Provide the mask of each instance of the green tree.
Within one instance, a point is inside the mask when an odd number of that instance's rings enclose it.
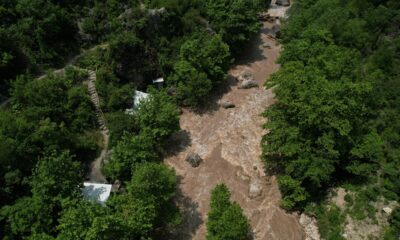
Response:
[[[208,79],[206,73],[199,71],[188,62],[186,61],[180,61],[175,64],[174,69],[174,74],[169,78],[169,82],[172,82],[177,88],[177,98],[184,103],[190,106],[194,107],[198,107],[205,102],[207,96],[210,92],[212,88],[212,81]]]
[[[127,192],[120,194],[111,196],[106,205],[104,206],[81,199],[67,202],[61,214],[60,224],[57,228],[60,232],[57,239],[61,240],[74,239],[96,240],[100,239],[104,240],[119,239],[127,240],[132,239],[151,239],[155,229],[162,227],[174,225],[179,223],[180,216],[177,208],[173,205],[172,198],[175,196],[177,181],[174,171],[168,168],[164,165],[152,163],[145,163],[147,164],[138,165],[134,172],[134,175],[131,181],[127,183]]]
[[[96,203],[80,199],[75,201],[67,202],[61,214],[57,228],[59,232],[57,239],[61,240],[74,239],[80,240],[93,239],[112,239],[110,235],[107,235],[106,229],[112,231],[113,226],[117,230],[120,226],[115,223],[113,213],[109,208]],[[115,231],[113,237],[119,237],[117,232]]]
[[[240,206],[235,202],[232,203],[230,200],[231,195],[228,188],[224,184],[220,184],[215,187],[212,192],[211,195],[210,211],[208,215],[207,230],[207,240],[245,240],[249,238],[250,230],[250,225],[243,212]]]
[[[357,197],[353,206],[347,211],[356,218],[374,217],[376,211],[370,204],[382,198],[398,201],[400,191],[398,170],[399,158],[399,114],[399,71],[397,66],[400,62],[400,48],[398,35],[392,35],[395,25],[399,23],[400,15],[400,4],[396,1],[353,0],[345,2],[337,0],[320,0],[316,1],[300,0],[290,9],[290,20],[283,25],[282,38],[285,48],[279,60],[282,68],[270,78],[267,85],[274,88],[278,102],[264,112],[269,121],[265,126],[270,132],[264,137],[263,150],[267,168],[278,175],[278,182],[283,195],[282,206],[288,209],[295,209],[309,206],[310,201],[320,201],[328,189],[345,182],[350,185],[356,181],[355,193]],[[322,237],[328,239],[340,239],[346,216],[337,208],[327,208],[325,202],[317,203],[318,209],[311,212],[318,217]],[[390,227],[385,238],[389,239],[398,237]]]
[[[154,207],[156,212],[156,216],[154,220],[154,226],[175,226],[180,223],[181,219],[179,211],[172,201],[176,195],[177,185],[177,178],[174,170],[164,165],[155,163],[147,163],[138,166],[133,172],[133,176],[131,182],[127,185],[128,192],[132,197]]]
[[[222,83],[226,80],[226,73],[231,63],[229,48],[222,40],[220,35],[213,35],[211,36],[207,33],[196,33],[181,46],[179,58],[180,60],[174,64],[174,70],[172,75],[168,77],[168,82],[177,88],[178,99],[184,103],[194,107],[198,107],[203,103],[205,98],[211,91],[215,87]]]
[[[66,240],[70,239],[85,240],[95,240],[99,239],[104,240],[121,239],[125,240],[134,239],[143,239],[140,237],[147,237],[152,227],[151,223],[153,213],[152,208],[142,204],[134,199],[130,198],[125,194],[111,198],[107,206],[103,206],[99,204],[81,200],[69,203],[62,212],[59,225],[57,228],[60,232],[57,237],[58,240]],[[108,205],[116,205],[110,208]]]
[[[181,46],[180,53],[180,59],[188,62],[198,70],[207,74],[207,77],[211,80],[213,87],[223,82],[226,78],[226,73],[229,68],[231,61],[229,49],[228,45],[224,43],[220,35],[216,34],[211,36],[206,33],[199,33],[195,34]]]
[[[113,149],[112,155],[109,161],[104,165],[102,170],[106,176],[114,180],[118,179],[121,180],[129,180],[131,176],[133,168],[137,165],[143,163],[156,161],[160,159],[155,147],[156,143],[153,137],[148,132],[144,131],[136,135],[132,135],[126,134],[116,145]]]
[[[149,47],[137,36],[130,32],[127,32],[115,35],[110,41],[107,54],[107,62],[109,62],[114,70],[117,76],[134,82],[136,86],[142,86],[143,82],[140,82],[140,79],[147,75],[151,76],[154,70],[155,59],[153,59],[153,55],[150,51]]]
[[[32,234],[54,234],[59,212],[63,203],[66,199],[81,198],[81,191],[80,187],[82,183],[82,179],[79,174],[80,170],[80,164],[74,161],[68,152],[59,153],[53,152],[40,159],[34,171],[30,184],[32,187],[32,197],[19,198],[14,205],[2,207],[0,214],[7,224],[5,230],[6,234],[11,238],[16,237],[18,238],[30,236]]]
[[[252,35],[259,31],[260,26],[257,18],[259,7],[255,1],[251,0],[234,0],[230,1],[220,0],[206,0],[206,12],[212,26],[222,37],[224,41],[229,45],[234,55],[236,55],[241,52],[243,45],[248,42]]]
[[[139,130],[135,122],[135,120],[133,116],[129,114],[126,114],[125,111],[116,111],[118,112],[108,113],[106,114],[107,124],[108,129],[109,127],[110,133],[110,139],[109,148],[111,148],[115,147],[119,140],[126,134],[132,134],[138,132]]]
[[[67,152],[58,153],[53,152],[40,159],[33,173],[33,176],[31,182],[32,190],[32,194],[35,195],[54,200],[59,200],[71,197],[80,197],[81,193],[80,187],[82,184],[82,180],[81,167],[79,163],[73,160],[72,156]]]
[[[179,112],[178,108],[171,97],[164,91],[149,90],[150,95],[148,99],[140,104],[139,107],[135,113],[135,116],[137,120],[137,123],[141,131],[146,131],[153,138],[156,145],[162,146],[169,136],[176,132],[180,129],[179,120]]]
[[[132,179],[128,187],[128,191],[134,198],[149,202],[160,208],[162,206],[169,202],[175,195],[177,184],[177,179],[174,170],[170,169],[164,165],[159,164],[155,163],[147,163],[137,167],[134,171]]]
[[[33,126],[24,118],[8,111],[0,110],[0,192],[0,205],[10,203],[27,193],[29,190],[26,179],[30,174],[31,171],[35,164],[32,155],[37,154],[37,147],[33,145],[30,136],[33,130]]]
[[[280,176],[278,179],[279,187],[280,185],[280,190],[284,196],[281,203],[281,206],[286,209],[293,209],[296,205],[300,205],[304,203],[307,199],[308,195],[304,188],[301,186],[301,182],[294,179],[289,176],[285,175],[284,176]]]

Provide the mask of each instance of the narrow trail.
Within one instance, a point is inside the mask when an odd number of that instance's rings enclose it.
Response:
[[[10,97],[9,99],[7,99],[0,103],[0,109],[3,108],[5,108],[11,101]]]
[[[95,84],[96,78],[96,71],[88,70],[89,76],[88,80],[83,84],[86,84],[92,101],[95,107],[98,123],[100,127],[103,138],[103,147],[101,152],[99,156],[91,163],[89,176],[88,177],[90,182],[101,183],[106,183],[107,181],[101,171],[101,166],[107,154],[109,141],[109,131],[106,125],[106,120],[104,115],[101,109],[99,96],[98,95]]]
[[[225,183],[230,189],[232,193],[232,199],[240,204],[251,223],[253,234],[253,239],[262,240],[266,239],[299,240],[305,238],[303,229],[299,222],[299,216],[287,213],[278,206],[281,196],[275,176],[266,176],[261,158],[261,138],[266,132],[262,127],[265,120],[261,115],[266,107],[274,103],[274,93],[262,87],[266,79],[280,67],[275,63],[282,47],[269,35],[273,33],[273,23],[264,22],[259,34],[243,52],[247,53],[229,73],[231,77],[221,98],[212,99],[207,111],[201,114],[184,109],[181,119],[181,125],[182,131],[174,136],[171,142],[171,154],[164,160],[167,164],[175,169],[180,180],[179,193],[177,201],[184,213],[184,223],[173,235],[172,239],[187,239],[201,240],[205,239],[207,215],[209,208],[210,191],[219,183]],[[246,90],[238,88],[235,77],[244,71],[251,72],[260,87]],[[186,156],[192,152],[198,153],[204,160],[198,168],[192,168],[185,160]],[[217,100],[222,101],[228,100],[235,104],[237,108],[229,109],[224,109],[217,104]],[[249,196],[250,187],[260,189],[259,196]],[[274,6],[273,11],[285,14],[286,8]]]
[[[96,115],[97,119],[101,132],[103,140],[102,150],[100,154],[90,165],[89,172],[87,176],[88,181],[95,183],[106,183],[107,181],[101,171],[101,166],[107,155],[108,150],[109,138],[109,131],[106,125],[106,120],[101,108],[100,103],[100,99],[97,92],[95,83],[96,81],[96,72],[92,70],[84,69],[78,67],[74,65],[79,58],[81,56],[85,53],[96,50],[98,48],[107,48],[108,44],[101,44],[86,50],[83,50],[83,52],[76,56],[70,59],[64,67],[53,71],[53,74],[58,75],[64,75],[67,67],[71,66],[79,70],[88,71],[89,76],[87,80],[82,83],[87,86],[90,96],[91,100],[95,107]],[[38,80],[42,79],[47,76],[47,73],[42,75],[37,78]]]

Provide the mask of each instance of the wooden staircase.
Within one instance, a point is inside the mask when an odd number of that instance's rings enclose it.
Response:
[[[95,106],[95,110],[99,127],[103,136],[103,142],[104,146],[100,154],[91,164],[89,173],[88,178],[90,182],[99,183],[106,183],[107,181],[103,175],[101,171],[102,164],[106,157],[108,149],[109,139],[109,130],[106,125],[106,120],[103,112],[101,109],[99,96],[97,92],[95,83],[97,78],[96,77],[96,72],[92,70],[88,70],[89,77],[86,83],[91,100]]]
[[[108,134],[108,129],[106,125],[106,120],[104,115],[101,109],[99,96],[98,95],[95,84],[96,78],[96,72],[92,70],[89,70],[88,72],[89,74],[88,89],[90,96],[91,100],[93,103],[95,107],[96,114],[98,123],[100,128],[102,131],[106,131]]]

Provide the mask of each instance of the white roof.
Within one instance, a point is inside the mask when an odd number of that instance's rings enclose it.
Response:
[[[84,182],[84,186],[83,193],[84,198],[93,202],[97,202],[101,204],[104,204],[108,199],[110,195],[112,186],[111,184],[102,184],[94,183]]]
[[[137,108],[139,106],[140,102],[141,102],[145,100],[149,97],[149,94],[139,91],[136,90],[135,92],[134,99],[134,108]]]
[[[164,78],[159,78],[155,80],[153,80],[153,83],[163,83],[164,82]]]
[[[125,112],[126,114],[133,115],[135,111],[139,106],[141,102],[145,101],[149,96],[149,94],[136,90],[135,89],[135,93],[133,99],[133,107],[129,109],[126,109]]]

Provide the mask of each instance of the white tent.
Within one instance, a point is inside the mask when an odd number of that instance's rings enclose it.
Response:
[[[164,83],[164,78],[158,78],[155,80],[153,80],[153,84],[162,83]]]
[[[83,194],[84,198],[90,201],[95,202],[102,204],[106,204],[105,203],[108,199],[110,195],[112,186],[111,184],[102,184],[94,183],[84,182]]]
[[[135,92],[133,106],[134,109],[138,108],[139,104],[147,99],[148,99],[149,95],[149,94],[139,91],[136,90]]]
[[[133,115],[134,111],[139,107],[140,103],[148,99],[149,95],[149,94],[136,90],[135,89],[135,93],[133,99],[133,108],[129,109],[126,109],[125,112],[127,114]]]

